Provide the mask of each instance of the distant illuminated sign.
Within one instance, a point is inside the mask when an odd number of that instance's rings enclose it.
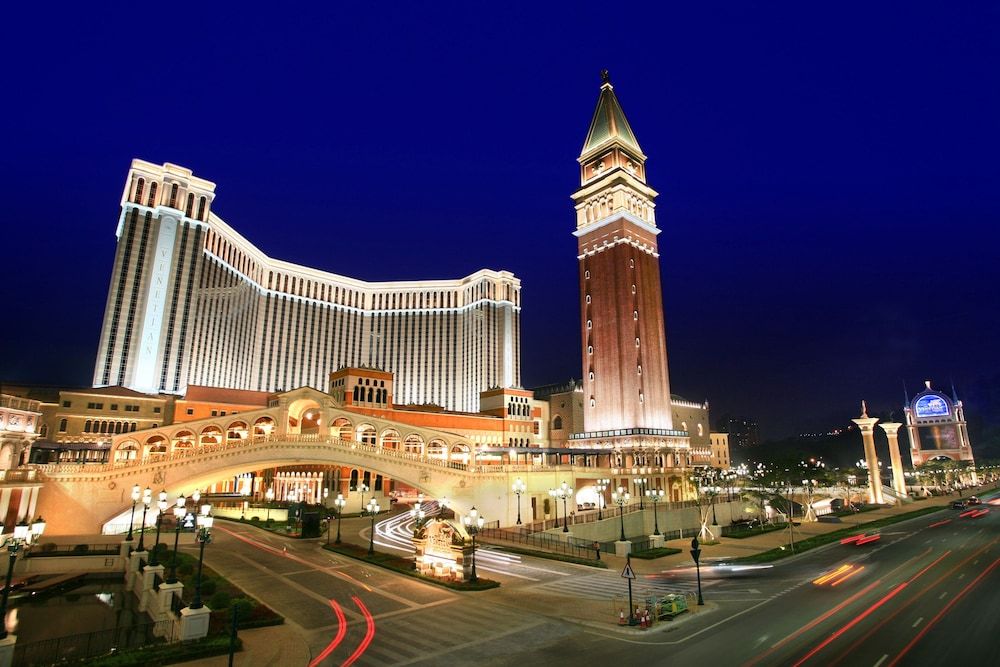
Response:
[[[926,395],[917,400],[915,406],[915,413],[918,418],[937,417],[945,417],[950,415],[947,403],[942,397],[935,395]]]

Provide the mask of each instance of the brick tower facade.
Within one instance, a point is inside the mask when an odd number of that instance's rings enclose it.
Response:
[[[659,265],[654,200],[658,193],[646,184],[645,157],[626,119],[605,71],[596,110],[580,157],[581,187],[573,195],[576,210],[580,287],[585,431],[589,433],[624,430],[646,435],[660,435],[661,430],[673,430]]]

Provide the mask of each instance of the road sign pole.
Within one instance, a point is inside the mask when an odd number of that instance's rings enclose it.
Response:
[[[632,584],[632,578],[627,579],[628,584],[629,598],[629,610],[630,608],[629,621],[630,625],[634,623],[635,620],[633,603]]]

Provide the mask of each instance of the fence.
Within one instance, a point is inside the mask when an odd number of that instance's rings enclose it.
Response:
[[[117,556],[120,552],[120,544],[64,544],[44,543],[27,552],[26,557],[31,558],[78,556]]]
[[[154,643],[170,643],[176,640],[173,620],[163,621],[103,630],[28,643],[15,643],[13,663],[21,667],[42,667],[58,663],[80,661],[110,654],[123,649],[135,648]]]
[[[478,536],[481,541],[496,541],[524,545],[551,552],[569,555],[586,559],[596,559],[596,553],[592,543],[572,538],[565,540],[550,535],[540,534],[533,534],[496,528],[484,528],[479,532]],[[586,546],[579,544],[583,541]]]

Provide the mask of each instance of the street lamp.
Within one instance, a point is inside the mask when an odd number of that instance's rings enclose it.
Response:
[[[361,494],[361,504],[360,502],[361,508],[365,506],[364,498],[365,494],[369,489],[369,488],[366,484],[362,482],[362,483],[358,484],[357,489]]]
[[[30,525],[25,521],[15,526],[13,535],[2,539],[2,525],[0,525],[0,537],[3,541],[0,546],[8,548],[9,564],[0,609],[0,640],[7,639],[6,618],[6,613],[14,566],[19,550],[23,548],[28,551],[33,541],[37,540],[43,533],[46,525],[42,518],[38,517],[35,522]]]
[[[628,503],[630,499],[630,495],[623,486],[619,486],[615,492],[612,492],[612,500],[618,505],[620,510],[621,530],[621,542],[626,540],[624,525],[623,512],[624,505]]]
[[[555,489],[549,489],[548,493],[553,499],[554,511],[555,519],[555,523],[554,527],[558,527],[558,491]]]
[[[334,506],[336,507],[338,531],[336,537],[335,544],[341,544],[341,520],[344,508],[346,504],[346,500],[342,494],[338,492],[337,497],[334,501]],[[328,528],[328,536],[327,541],[329,545],[329,525]]]
[[[567,503],[568,498],[573,496],[574,489],[568,486],[566,482],[562,482],[561,486],[556,491],[558,497],[562,499],[564,507],[564,521],[563,532],[569,532],[567,522],[568,518]]]
[[[472,539],[472,570],[470,579],[470,583],[477,583],[478,579],[476,569],[476,544],[475,539],[477,534],[483,527],[485,522],[484,517],[480,515],[477,509],[473,506],[470,510],[468,515],[463,516],[463,522],[467,531]]]
[[[150,559],[149,564],[154,566],[159,564],[158,553],[158,548],[161,528],[163,515],[168,506],[167,497],[167,493],[164,489],[158,494],[157,507],[158,512],[156,519],[156,536]]]
[[[249,503],[249,497],[251,493],[251,489],[249,484],[245,484],[241,486],[242,503],[241,510],[241,521],[245,521],[245,515],[247,511]]]
[[[598,479],[596,485],[596,489],[598,493],[598,520],[603,520],[602,511],[605,502],[604,493],[610,485],[610,479]]]
[[[135,507],[141,496],[140,485],[134,485],[131,493],[132,505],[130,516],[130,525],[128,534],[126,541],[132,542],[133,538],[133,530]]]
[[[183,519],[186,514],[186,499],[184,495],[179,496],[173,509],[173,513],[176,521],[175,528],[175,541],[171,566],[166,583],[172,584],[177,583],[178,579],[176,574],[177,570],[177,563],[179,536],[182,527]]]
[[[368,552],[368,556],[373,556],[375,552],[374,549],[374,522],[375,516],[380,512],[380,507],[375,498],[371,498],[366,508],[366,512],[371,516],[371,523],[370,546]]]
[[[271,505],[274,499],[275,495],[273,487],[267,489],[265,493],[265,497],[267,504],[266,518],[266,522],[269,522],[269,514],[271,509]]]
[[[646,495],[653,504],[654,522],[654,535],[659,535],[661,534],[658,527],[658,520],[656,508],[657,508],[657,503],[663,499],[665,493],[662,489],[656,488],[658,489],[650,489],[646,491]]]
[[[422,506],[424,496],[422,492],[418,494],[418,499],[414,506],[410,511],[410,515],[415,521],[415,529],[418,529],[422,526],[426,516],[426,513]]]
[[[152,490],[147,486],[143,492],[142,501],[144,506],[141,526],[140,531],[140,538],[138,548],[140,552],[144,551],[144,533],[146,525],[146,514],[152,502]]]
[[[700,558],[701,550],[697,536],[695,536],[691,542],[691,550],[690,552],[694,560],[696,566],[698,595],[698,606],[704,605],[702,594],[700,571]]]
[[[516,525],[522,525],[521,514],[521,496],[526,490],[526,484],[521,478],[517,478],[512,487],[513,492],[517,495],[517,516]]]
[[[639,509],[642,510],[644,509],[643,500],[644,490],[646,485],[648,481],[646,478],[637,478],[633,480],[635,485],[638,487],[638,493],[640,505]]]
[[[198,530],[196,538],[200,546],[199,560],[195,591],[194,600],[190,607],[192,609],[199,609],[203,607],[201,592],[204,551],[207,544],[211,542],[211,530],[214,520],[210,513],[211,509],[211,504],[203,504],[200,509],[200,513],[197,519]]]

